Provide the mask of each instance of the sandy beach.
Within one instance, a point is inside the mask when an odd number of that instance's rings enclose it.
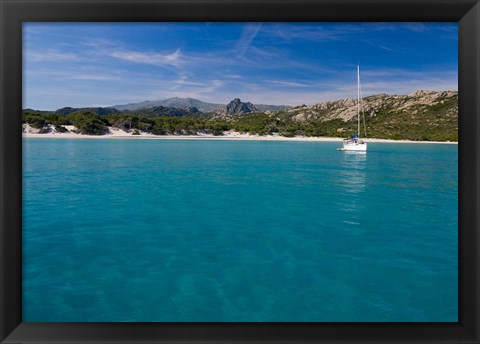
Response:
[[[241,133],[233,131],[227,131],[221,136],[217,136],[209,134],[187,135],[155,135],[145,132],[141,132],[138,136],[126,131],[114,128],[110,128],[109,134],[101,135],[83,135],[72,132],[74,126],[65,126],[70,131],[65,133],[60,133],[53,130],[48,133],[40,134],[34,129],[29,126],[23,126],[22,138],[48,138],[71,139],[161,139],[168,140],[172,139],[195,140],[201,139],[204,140],[219,140],[272,141],[295,141],[318,142],[342,142],[342,138],[334,137],[306,137],[302,136],[288,137],[278,135],[256,135],[245,133]],[[375,143],[421,143],[444,144],[458,144],[458,142],[417,141],[401,140],[394,140],[369,138],[364,141]]]

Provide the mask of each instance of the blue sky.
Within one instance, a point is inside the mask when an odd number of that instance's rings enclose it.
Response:
[[[104,106],[176,97],[189,97],[216,103],[226,103],[236,97],[255,103],[297,105],[356,96],[356,64],[360,62],[363,94],[407,94],[419,89],[440,90],[456,90],[458,82],[458,29],[456,23],[25,23],[24,28],[24,103],[23,108],[51,110],[63,107]]]

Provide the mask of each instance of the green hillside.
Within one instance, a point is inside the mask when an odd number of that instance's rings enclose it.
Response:
[[[304,105],[276,112],[262,111],[239,114],[216,113],[208,114],[200,114],[196,111],[169,111],[168,115],[163,114],[158,107],[150,111],[145,109],[140,113],[120,113],[100,114],[96,111],[76,111],[68,115],[56,112],[47,113],[29,109],[23,111],[23,123],[28,124],[42,132],[56,131],[63,132],[68,125],[75,126],[77,132],[84,134],[101,135],[107,133],[110,127],[122,129],[134,134],[142,131],[160,135],[172,134],[179,135],[194,135],[200,133],[222,135],[224,131],[232,130],[245,133],[264,135],[273,134],[290,137],[297,136],[312,136],[345,137],[355,133],[357,129],[357,103],[352,98],[320,103],[308,106]],[[426,91],[418,91],[406,96],[376,95],[365,98],[363,104],[367,136],[372,138],[432,141],[458,141],[458,93],[453,91],[438,92]],[[362,120],[361,131],[364,136],[364,125]]]

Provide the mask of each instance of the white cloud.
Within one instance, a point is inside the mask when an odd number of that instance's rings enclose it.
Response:
[[[172,53],[157,53],[145,52],[122,50],[112,51],[108,51],[107,55],[121,60],[135,63],[146,64],[161,66],[171,66],[178,67],[182,62],[182,55],[180,49],[178,49]]]
[[[243,57],[249,48],[255,38],[261,29],[262,25],[261,23],[249,23],[244,25],[241,36],[235,45],[235,51],[238,57]]]
[[[25,68],[23,71],[23,76],[29,78],[47,78],[50,80],[58,80],[64,79],[71,80],[102,81],[121,80],[124,78],[118,73],[107,74],[105,73],[95,73],[95,71],[91,71],[88,73],[66,68],[56,69],[52,67],[48,68],[32,68]]]
[[[173,81],[173,83],[177,85],[177,88],[179,88],[183,86],[195,86],[204,87],[210,85],[204,82],[197,82],[189,80],[187,76],[182,76],[178,79]]]
[[[74,74],[66,76],[67,79],[78,80],[85,80],[100,81],[104,81],[119,80],[120,78],[113,76],[106,75],[86,74]]]
[[[280,86],[295,87],[307,87],[308,85],[309,84],[295,82],[285,81],[273,80],[268,81],[273,84],[280,85]]]
[[[47,50],[38,52],[27,51],[26,56],[26,61],[44,61],[49,62],[70,61],[78,60],[78,56],[72,53],[66,53],[51,49]]]
[[[243,76],[236,74],[228,74],[224,75],[225,78],[232,79],[236,80],[243,79]]]
[[[104,39],[96,39],[92,40],[85,41],[82,43],[81,44],[85,46],[97,49],[104,48],[108,48],[118,46],[118,43],[116,43],[110,40]]]

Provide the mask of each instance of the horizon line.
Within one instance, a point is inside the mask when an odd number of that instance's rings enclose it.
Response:
[[[197,98],[187,97],[182,97],[175,96],[156,100],[146,100],[135,102],[131,102],[123,104],[107,105],[100,105],[78,106],[66,106],[58,107],[52,110],[42,109],[35,109],[31,107],[24,108],[22,105],[22,111],[29,109],[39,111],[54,111],[65,108],[114,108],[117,106],[122,106],[131,105],[150,102],[156,102],[165,101],[171,99],[190,99],[200,101],[204,103],[210,104],[221,105],[226,105],[235,99],[240,99],[239,97],[235,97],[231,99],[228,103],[214,102],[205,101]],[[394,96],[407,96],[414,93],[421,91],[426,92],[433,92],[437,93],[444,92],[457,92],[458,94],[458,89],[433,90],[425,89],[419,89],[405,94],[389,93],[385,92],[372,94],[361,97],[364,99],[369,97],[381,95]],[[347,97],[345,98],[340,98],[325,100],[307,104],[303,103],[295,105],[283,104],[257,103],[251,102],[254,105],[280,106],[297,107],[295,106],[305,105],[309,106],[321,103],[333,102],[342,100],[353,99],[357,99],[353,97]],[[250,102],[249,100],[245,101],[242,101],[242,103]]]

